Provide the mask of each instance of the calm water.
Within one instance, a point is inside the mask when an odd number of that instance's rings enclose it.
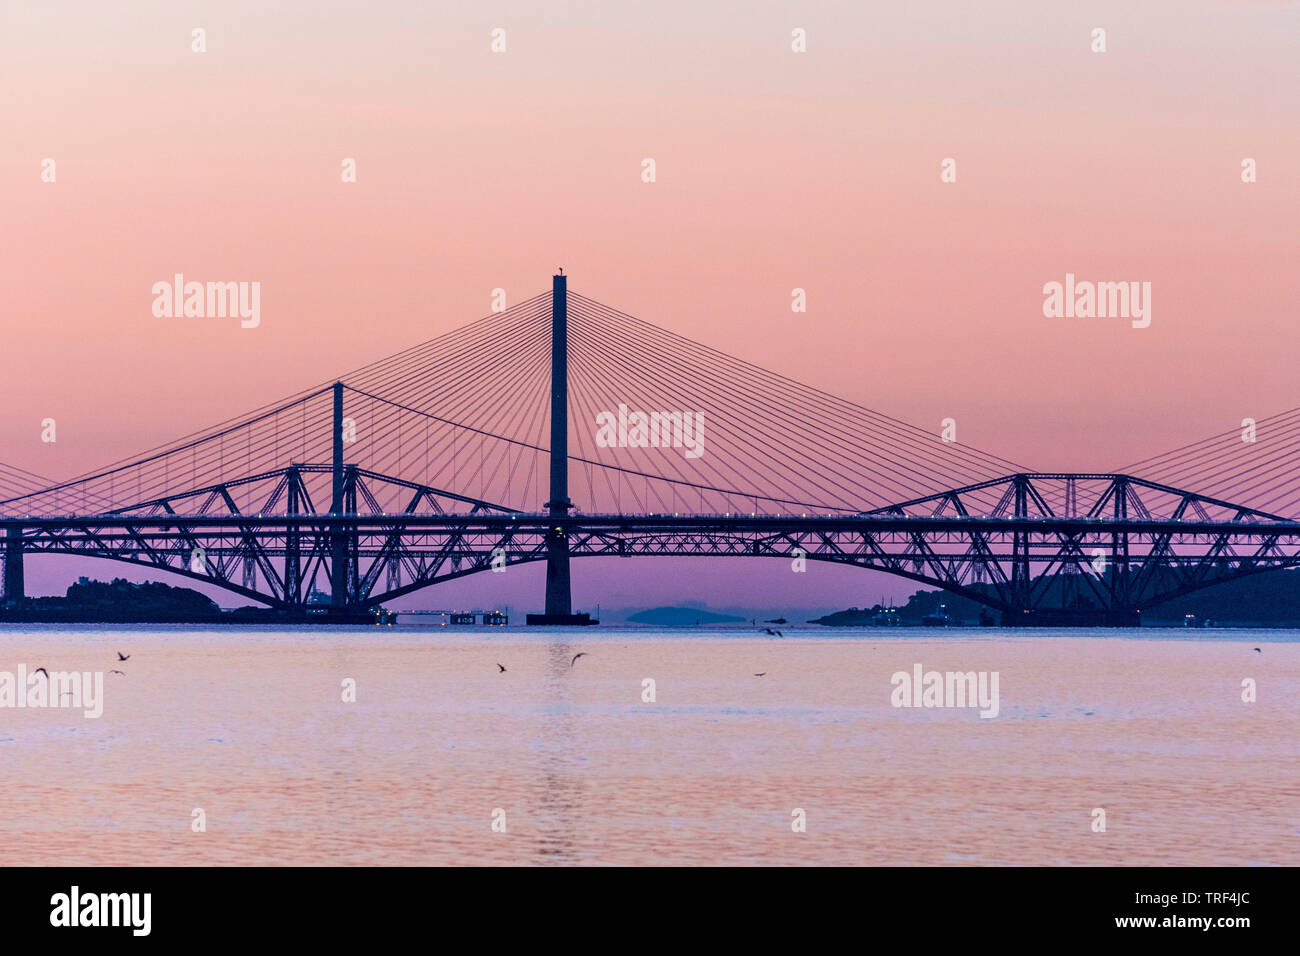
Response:
[[[573,630],[364,628],[321,630],[17,627],[0,627],[0,669],[125,670],[105,677],[104,715],[95,721],[69,710],[0,709],[0,865],[99,864],[750,864],[1300,864],[1300,644],[1294,631],[1148,631],[1132,638],[1109,631],[1011,633],[991,630],[787,632],[784,639],[756,637],[752,631]],[[901,709],[890,706],[891,674],[924,669],[999,672],[1000,714],[987,721],[970,709]],[[1107,833],[1092,833],[1092,809],[1106,809]],[[1258,702],[1242,703],[1241,681],[1257,681]],[[204,809],[207,832],[190,832],[193,809]],[[795,808],[806,812],[806,833],[791,832]],[[642,702],[644,677],[655,680],[656,702]],[[356,703],[341,701],[346,678],[356,680]],[[496,809],[504,810],[505,833],[491,829]]]

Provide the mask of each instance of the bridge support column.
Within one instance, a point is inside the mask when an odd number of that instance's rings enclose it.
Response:
[[[333,413],[332,417],[333,433],[332,491],[330,514],[334,516],[342,515],[345,509],[343,447],[343,384],[337,381],[333,387]],[[329,536],[331,560],[330,571],[331,607],[337,611],[348,607],[349,558],[348,537],[344,529],[338,526],[331,528]]]
[[[1017,612],[1026,616],[1029,612],[1031,581],[1030,560],[1030,537],[1028,531],[1016,530],[1013,534],[1013,545],[1011,587],[1011,599],[1013,615]],[[1028,514],[1028,479],[1021,475],[1014,477],[1014,511],[1016,519],[1026,519]]]
[[[286,604],[297,608],[302,602],[303,596],[301,592],[300,533],[298,524],[293,520],[286,522],[284,578],[284,596]],[[301,508],[300,483],[301,479],[297,467],[290,467],[287,477],[287,510],[290,515],[297,515]]]
[[[1112,533],[1110,597],[1112,608],[1127,607],[1130,603],[1130,579],[1129,540],[1127,532]],[[1123,477],[1115,479],[1114,489],[1113,515],[1116,522],[1126,522],[1128,518],[1128,481]]]
[[[359,571],[359,533],[355,524],[345,532],[344,541],[346,576],[346,592],[349,597],[349,607],[354,606],[360,608],[362,601]],[[357,490],[358,478],[356,464],[346,468],[344,494],[344,513],[348,515],[357,515]]]
[[[3,575],[3,600],[6,606],[22,602],[25,598],[25,590],[22,533],[22,526],[10,525],[6,527]]]

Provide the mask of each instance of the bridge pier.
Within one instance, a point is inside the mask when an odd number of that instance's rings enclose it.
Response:
[[[286,523],[285,540],[284,585],[284,597],[287,604],[294,607],[300,606],[302,600],[300,551],[301,547],[299,525],[291,520]],[[296,515],[300,512],[301,504],[300,488],[301,480],[298,469],[292,466],[287,473],[287,510],[289,515]]]
[[[1030,567],[1030,538],[1028,530],[1015,530],[1012,536],[1012,572],[1011,579],[1012,601],[1016,608],[1028,607],[1032,579]],[[1014,514],[1016,519],[1028,519],[1028,479],[1022,475],[1018,475],[1013,478],[1014,500]]]
[[[346,605],[349,610],[360,610],[362,606],[362,597],[360,589],[359,560],[360,535],[354,523],[344,534],[344,538]],[[344,514],[357,515],[357,465],[351,465],[346,468],[344,483]]]
[[[343,611],[349,606],[349,559],[348,536],[344,528],[334,527],[329,531],[331,608],[336,611]],[[343,384],[337,381],[333,387],[333,434],[332,489],[330,515],[337,516],[345,513],[345,476],[343,448]]]
[[[3,604],[10,605],[21,603],[25,598],[24,562],[22,532],[21,526],[11,525],[6,527],[4,556],[3,579]]]
[[[1130,601],[1130,578],[1129,539],[1127,533],[1117,532],[1112,535],[1112,547],[1110,577],[1111,606],[1122,606]],[[1120,475],[1113,481],[1113,515],[1116,522],[1126,522],[1128,517],[1128,480]]]

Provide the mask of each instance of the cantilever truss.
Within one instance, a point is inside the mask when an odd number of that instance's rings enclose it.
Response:
[[[902,560],[931,567],[936,583],[1006,611],[1036,610],[1055,598],[1064,603],[1111,609],[1137,609],[1246,574],[1295,564],[1295,557],[1279,547],[1293,524],[1283,517],[1127,475],[1051,473],[1022,473],[874,510],[870,515],[1018,519],[1024,528],[997,537],[1010,546],[1010,562],[993,550],[994,537],[972,527],[965,560],[938,561],[923,535],[915,537],[913,553]]]
[[[300,464],[134,504],[98,515],[71,516],[61,521],[25,520],[21,549],[29,553],[60,552],[134,562],[202,580],[275,607],[295,607],[307,603],[318,582],[330,588],[336,555],[335,540],[358,518],[380,519],[381,530],[389,516],[455,516],[469,520],[481,514],[511,514],[511,508],[347,465],[342,472],[341,522],[330,520],[332,465]],[[450,561],[458,566],[463,557],[452,549],[436,556],[414,555],[402,547],[401,525],[391,524],[364,571],[360,568],[354,531],[343,549],[347,594],[343,605],[365,605],[385,570],[391,581],[403,575],[426,584]],[[399,511],[387,510],[380,500],[400,498]]]
[[[880,570],[962,594],[1011,615],[1059,607],[1115,611],[1135,611],[1188,592],[1259,571],[1300,565],[1300,522],[1125,475],[1073,474],[1017,474],[854,515],[550,515],[516,510],[346,465],[339,509],[332,513],[316,504],[331,499],[332,468],[327,465],[295,465],[97,515],[0,518],[22,551],[69,553],[144,564],[203,580],[275,607],[304,606],[316,584],[341,585],[345,605],[366,608],[454,577],[546,559],[548,537],[563,534],[574,557],[691,556],[805,558]]]

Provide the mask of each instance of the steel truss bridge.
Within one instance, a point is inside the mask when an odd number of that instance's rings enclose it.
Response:
[[[290,615],[304,614],[314,591],[328,590],[330,611],[343,617],[451,579],[537,561],[547,562],[546,613],[556,622],[571,614],[570,562],[574,557],[686,556],[820,561],[878,570],[963,595],[1000,612],[1005,623],[1134,623],[1151,605],[1242,576],[1300,565],[1300,524],[1288,479],[1300,452],[1300,417],[1292,411],[1267,422],[1275,441],[1258,448],[1229,432],[1141,463],[1147,473],[1191,479],[1198,491],[1129,473],[1034,473],[744,363],[569,292],[561,274],[549,293],[329,383],[94,473],[52,484],[6,465],[0,472],[5,602],[23,601],[25,555],[66,554],[127,562],[206,582]],[[651,444],[644,429],[649,410],[697,414],[699,457],[685,456],[677,432]],[[594,435],[600,411],[619,421],[617,444]],[[571,484],[580,488],[581,510],[570,499]]]

